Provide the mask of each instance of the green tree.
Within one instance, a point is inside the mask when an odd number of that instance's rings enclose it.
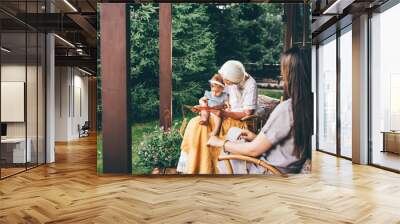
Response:
[[[283,21],[282,23],[283,8],[282,4],[260,3],[239,4],[235,3],[229,4],[209,4],[208,9],[212,23],[212,31],[217,34],[216,43],[216,56],[217,64],[220,65],[227,60],[232,59],[240,60],[245,65],[248,70],[256,72],[262,70],[265,64],[278,64],[283,47]]]
[[[175,114],[180,112],[180,105],[185,104],[194,104],[201,95],[204,88],[208,86],[207,81],[216,71],[215,60],[215,48],[214,43],[215,35],[210,31],[209,24],[209,16],[207,15],[206,6],[199,4],[175,4],[173,8],[173,105]],[[158,4],[134,4],[130,6],[130,65],[131,99],[132,111],[134,120],[150,119],[158,116],[159,106],[159,45]]]
[[[185,104],[195,104],[203,92],[205,88],[209,88],[207,80],[216,72],[215,47],[215,34],[211,31],[209,15],[207,13],[207,6],[202,4],[174,4],[172,13],[173,17],[173,29],[172,33],[173,41],[173,99],[176,112],[180,111],[180,105]]]
[[[205,89],[209,88],[207,81],[226,60],[233,59],[242,61],[250,73],[262,72],[264,64],[274,64],[279,63],[280,54],[282,50],[283,30],[282,16],[283,12],[282,4],[172,4],[173,26],[172,30],[173,48],[173,108],[175,113],[180,113],[180,104],[195,104]],[[130,5],[130,91],[130,100],[134,121],[158,118],[159,108],[159,26],[158,4],[134,4]]]
[[[158,83],[159,71],[159,44],[158,37],[159,33],[158,22],[158,4],[133,4],[129,6],[130,8],[130,70],[129,83],[131,108],[132,118],[136,121],[158,117],[159,105]]]

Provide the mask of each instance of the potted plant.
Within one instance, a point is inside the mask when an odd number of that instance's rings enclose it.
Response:
[[[179,159],[180,153],[180,147],[182,140],[182,138],[179,132],[179,128],[177,128],[177,123],[169,130],[164,132],[163,128],[155,127],[153,131],[149,135],[145,136],[143,140],[140,144],[138,150],[139,161],[139,165],[144,167],[153,169],[152,174],[172,174],[176,173],[176,167]]]

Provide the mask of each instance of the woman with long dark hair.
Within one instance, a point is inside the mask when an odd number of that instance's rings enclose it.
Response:
[[[305,161],[311,157],[311,140],[313,120],[312,113],[311,74],[309,60],[309,55],[305,51],[298,48],[292,48],[281,55],[281,74],[283,78],[285,100],[276,107],[259,134],[257,135],[247,130],[242,130],[239,137],[246,142],[223,140],[216,137],[211,137],[208,142],[209,145],[216,147],[221,147],[225,153],[229,153],[245,155],[253,157],[257,157],[276,167],[283,172],[288,173],[299,173]],[[253,164],[243,168],[252,173],[262,173],[265,171],[259,166]],[[221,167],[218,173],[225,173]],[[234,170],[238,170],[238,168],[233,166]]]

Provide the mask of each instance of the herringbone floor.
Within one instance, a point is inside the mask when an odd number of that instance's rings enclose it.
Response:
[[[0,223],[173,223],[381,223],[400,223],[400,175],[371,167],[354,165],[349,161],[316,152],[313,156],[313,173],[308,175],[300,175],[287,178],[257,176],[231,177],[167,177],[157,178],[147,177],[113,176],[98,177],[96,173],[96,150],[95,138],[87,138],[78,142],[57,145],[57,163],[43,166],[4,180],[0,182]]]

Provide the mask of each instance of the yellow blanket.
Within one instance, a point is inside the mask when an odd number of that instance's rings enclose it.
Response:
[[[218,158],[221,149],[207,146],[207,142],[209,138],[209,134],[213,129],[215,125],[213,119],[209,119],[209,123],[207,126],[199,124],[200,117],[198,116],[190,120],[186,128],[181,147],[181,150],[187,154],[186,167],[186,174],[217,174],[218,172],[217,166]],[[243,122],[229,118],[223,120],[219,137],[223,139],[230,128],[233,127],[246,128],[246,124]]]

